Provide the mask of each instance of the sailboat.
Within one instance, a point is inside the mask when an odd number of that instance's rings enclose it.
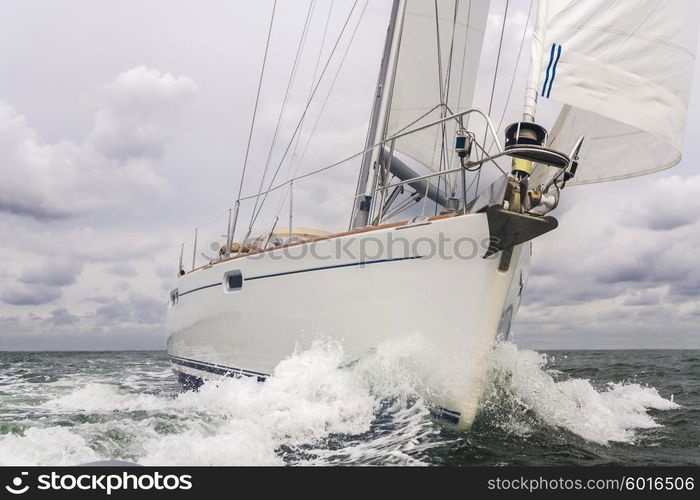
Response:
[[[242,198],[240,191],[220,254],[205,265],[184,270],[181,253],[178,276],[170,292],[168,354],[181,384],[189,389],[220,377],[252,377],[264,382],[279,362],[321,335],[340,341],[350,360],[361,358],[381,344],[419,332],[444,351],[459,356],[465,373],[433,402],[440,415],[462,426],[471,426],[478,411],[489,355],[497,339],[507,339],[526,287],[534,240],[558,227],[557,219],[548,214],[557,207],[564,187],[617,180],[670,168],[680,161],[697,37],[698,6],[694,0],[540,0],[537,6],[522,120],[505,127],[503,142],[487,112],[471,107],[489,12],[487,0],[393,0],[365,147],[357,155],[361,160],[349,228],[337,234],[313,229],[272,229],[254,237],[237,223]],[[535,120],[540,101],[559,102],[561,110],[551,132]],[[403,220],[395,218],[399,205],[423,208]],[[492,183],[478,187],[483,170],[500,171]],[[298,177],[268,188],[262,195],[279,188],[291,188]]]

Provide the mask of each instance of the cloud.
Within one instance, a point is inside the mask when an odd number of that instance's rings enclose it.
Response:
[[[23,283],[35,285],[41,285],[53,287],[63,287],[71,285],[75,283],[82,272],[84,267],[84,263],[76,261],[75,260],[50,260],[36,267],[26,269],[18,280]]]
[[[30,313],[25,316],[16,315],[0,317],[0,329],[3,333],[2,340],[2,348],[6,350],[49,350],[53,351],[80,350],[164,349],[166,335],[162,325],[117,324],[106,327],[97,325],[88,317],[75,315],[60,307],[44,317]]]
[[[33,223],[30,230],[14,224],[0,224],[0,240],[5,242],[5,250],[12,248],[22,257],[20,265],[38,258],[47,259],[52,262],[66,260],[90,263],[121,264],[126,262],[152,258],[164,254],[164,249],[173,246],[173,253],[167,254],[175,264],[177,257],[173,244],[175,240],[172,232],[159,228],[148,227],[144,230],[134,227],[127,230],[108,225],[74,225],[68,220],[64,225],[50,225]],[[17,240],[17,233],[22,235],[21,240]],[[59,251],[62,258],[55,257]]]
[[[637,306],[654,306],[660,304],[665,295],[665,291],[663,287],[658,289],[651,289],[631,290],[625,299],[624,305]]]
[[[115,298],[96,309],[96,316],[100,324],[117,324],[130,322],[132,315],[130,305]]]
[[[114,296],[96,296],[82,301],[83,306],[95,303],[95,310],[79,313],[73,312],[65,307],[57,307],[46,313],[27,312],[0,316],[0,330],[2,334],[3,349],[16,350],[30,349],[57,350],[92,349],[96,350],[113,349],[164,349],[167,335],[164,323],[166,302],[144,294],[132,293],[128,297]],[[49,291],[61,293],[56,289],[49,288]]]
[[[698,345],[696,312],[700,307],[700,271],[694,258],[700,245],[700,222],[685,218],[683,206],[695,213],[692,191],[700,186],[700,176],[674,176],[635,180],[563,191],[564,211],[554,213],[560,220],[559,229],[535,241],[532,270],[515,331],[527,332],[525,345],[574,348],[591,347],[690,347]]]
[[[700,210],[700,198],[697,194],[700,190],[700,175],[685,177],[671,175],[666,177],[646,181],[643,190],[643,195],[633,202],[627,209],[622,212],[621,221],[628,225],[647,228],[657,231],[667,231],[692,224],[697,220],[697,214]]]
[[[93,130],[81,144],[68,141],[48,143],[41,140],[26,118],[18,113],[7,103],[0,101],[0,171],[3,181],[0,185],[0,211],[42,219],[57,219],[76,216],[115,205],[121,205],[154,196],[161,196],[169,191],[168,184],[153,168],[153,160],[160,157],[171,132],[179,108],[197,89],[187,77],[175,77],[142,67],[137,67],[121,74],[106,89],[107,101],[104,107],[97,111]]]
[[[141,294],[133,293],[125,300],[114,297],[110,300],[97,308],[95,314],[98,324],[112,325],[117,324],[162,325],[165,317],[166,305],[164,300],[160,300]]]
[[[46,304],[53,302],[61,297],[62,293],[60,289],[39,286],[35,287],[23,286],[8,289],[3,292],[2,299],[7,304],[22,306],[34,306]]]
[[[140,294],[135,294],[130,297],[130,303],[134,321],[139,324],[163,324],[166,310],[166,303],[165,299],[158,299]]]
[[[44,321],[52,325],[72,325],[77,323],[81,320],[79,317],[72,314],[64,307],[62,307],[52,311],[50,316]]]
[[[105,270],[110,273],[118,276],[125,277],[136,277],[138,274],[136,267],[128,263],[118,263],[110,266]]]
[[[160,264],[162,265],[157,265],[153,267],[153,272],[157,278],[172,278],[176,276],[176,266],[170,265]]]
[[[131,158],[157,158],[163,154],[163,149],[171,133],[179,105],[191,97],[196,91],[196,85],[187,77],[162,74],[155,70],[140,66],[119,75],[115,81],[106,86],[108,105],[96,113],[94,128],[87,141],[108,157],[125,161]]]

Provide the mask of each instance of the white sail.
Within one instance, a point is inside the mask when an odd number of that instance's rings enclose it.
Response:
[[[467,109],[471,106],[489,9],[489,0],[407,0],[405,6],[392,91],[388,94],[389,104],[386,137],[414,128]],[[442,127],[432,127],[396,142],[394,151],[404,155],[433,171],[449,168],[441,159],[442,149]],[[449,123],[446,134],[447,152],[451,150],[455,127],[454,123]]]
[[[550,135],[552,147],[568,152],[580,135],[586,136],[577,175],[570,184],[583,184],[627,178],[672,167],[680,161],[697,40],[697,28],[700,3],[695,0],[540,0],[539,12],[533,38],[532,62],[525,113],[534,115],[533,97],[552,99],[565,105]],[[534,179],[546,176],[546,168],[537,167]]]

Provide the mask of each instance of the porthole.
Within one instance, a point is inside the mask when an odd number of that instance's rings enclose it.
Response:
[[[243,280],[242,273],[238,270],[227,272],[224,277],[224,284],[226,289],[228,292],[241,290],[243,284]]]

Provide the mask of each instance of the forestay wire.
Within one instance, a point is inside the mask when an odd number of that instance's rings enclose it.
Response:
[[[288,144],[273,176],[270,181],[268,190],[264,194],[263,198],[257,211],[251,214],[251,218],[248,230],[249,235],[256,220],[260,213],[269,193],[272,192],[272,187],[287,156],[305,118],[309,108],[320,86],[320,84],[330,64],[344,34],[348,26],[350,20],[358,4],[358,0],[355,1],[344,23],[340,33],[325,64],[318,81],[305,107],[301,117],[292,135],[292,139]]]
[[[237,206],[240,204],[242,191],[246,172],[255,124],[261,92],[269,50],[271,37],[274,21],[277,4],[277,0],[274,0],[270,21],[263,60],[261,70],[253,113],[246,150],[236,201]],[[238,214],[236,210],[236,215],[233,221],[233,225],[230,234],[234,234],[237,222]]]

